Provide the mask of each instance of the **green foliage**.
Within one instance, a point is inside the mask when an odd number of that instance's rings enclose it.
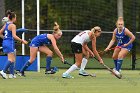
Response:
[[[66,29],[66,30],[70,29],[81,30],[89,29],[96,25],[102,26],[101,27],[102,29],[106,31],[111,31],[114,29],[116,20],[117,18],[117,1],[115,0],[40,0],[40,28],[43,29],[52,29],[53,25],[53,22],[56,21],[60,24],[61,29]],[[36,29],[36,1],[34,0],[25,0],[25,24],[26,28],[32,29]],[[140,12],[139,9],[140,5],[140,1],[138,0],[136,2],[136,6],[133,5],[133,0],[127,0],[127,2],[125,1],[123,2],[124,8],[124,18],[126,27],[128,27],[131,31],[132,29],[132,24],[131,24],[133,20],[132,20],[134,16],[133,15],[133,7],[136,7],[136,19],[139,20],[140,16]],[[9,9],[10,9],[16,12],[18,21],[16,23],[18,27],[21,27],[21,0],[12,0],[5,0],[5,6],[6,10]],[[140,24],[140,23],[138,20],[137,22],[137,32],[140,28],[139,26]]]

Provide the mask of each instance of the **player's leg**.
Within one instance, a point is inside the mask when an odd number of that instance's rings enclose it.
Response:
[[[75,56],[75,60],[77,62],[74,64],[64,73],[62,75],[63,78],[74,78],[69,74],[72,72],[77,69],[79,68],[77,67],[80,67],[82,60],[83,56],[82,49],[82,45],[81,44],[73,43],[75,42],[71,43],[72,52],[73,52]]]
[[[6,74],[6,72],[12,63],[13,65],[15,61],[15,57],[14,53],[8,53],[8,60],[5,64],[3,69],[0,73],[3,78],[6,79],[8,78]],[[11,73],[14,74],[14,73],[15,72]]]
[[[15,61],[10,65],[9,69],[10,75],[9,73],[9,78],[16,78],[16,75],[14,74],[15,66]],[[15,57],[14,57],[16,61],[16,49],[14,51],[14,55]]]
[[[112,57],[114,62],[115,67],[114,69],[115,71],[117,67],[118,55],[121,50],[120,48],[115,48],[114,52]]]
[[[21,75],[21,76],[25,76],[24,73],[24,72],[34,61],[35,60],[38,49],[38,47],[30,47],[30,58],[23,66],[20,71]]]
[[[119,71],[120,71],[122,64],[123,60],[126,56],[128,54],[129,50],[125,48],[122,48],[118,55],[117,67],[116,70]]]
[[[81,66],[79,71],[79,75],[86,76],[90,75],[89,74],[85,72],[87,71],[84,70],[88,61],[89,57],[89,52],[87,51],[82,47],[82,51],[84,55],[84,56],[82,60]]]
[[[76,70],[76,68],[77,70],[79,66],[80,67],[82,61],[83,55],[82,53],[76,53],[75,55],[75,59],[76,63],[71,66],[65,73],[63,73],[62,77],[65,78],[74,78],[69,74],[72,72]]]
[[[53,53],[47,46],[40,46],[39,49],[39,51],[45,53],[46,55],[46,69],[45,74],[53,74],[57,72],[52,69],[51,68],[52,59]]]

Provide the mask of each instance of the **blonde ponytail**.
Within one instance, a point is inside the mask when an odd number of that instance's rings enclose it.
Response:
[[[92,34],[93,36],[96,31],[101,31],[101,28],[99,26],[95,26],[95,27],[91,29]]]
[[[53,29],[54,29],[53,33],[58,34],[62,33],[60,29],[59,30],[59,26],[57,22],[54,22],[54,26]]]

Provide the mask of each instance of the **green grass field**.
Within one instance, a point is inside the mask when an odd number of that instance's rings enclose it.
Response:
[[[45,75],[44,73],[44,69],[41,69],[41,72],[31,72],[27,71],[26,74],[28,76],[24,77],[19,77],[18,75],[16,79],[9,79],[5,80],[0,77],[0,93],[139,93],[140,87],[140,71],[134,70],[136,71],[128,70],[124,70],[122,71],[123,75],[123,79],[118,79],[112,75],[106,70],[86,70],[90,73],[94,73],[98,76],[97,77],[93,77],[87,76],[89,77],[83,77],[78,75],[78,70],[70,74],[76,78],[72,79],[67,79],[61,78],[61,74],[67,69],[60,69],[56,74],[52,75]]]

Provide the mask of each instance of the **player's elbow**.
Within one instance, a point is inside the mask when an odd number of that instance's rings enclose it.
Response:
[[[135,38],[137,37],[133,36],[133,40],[137,39]]]

